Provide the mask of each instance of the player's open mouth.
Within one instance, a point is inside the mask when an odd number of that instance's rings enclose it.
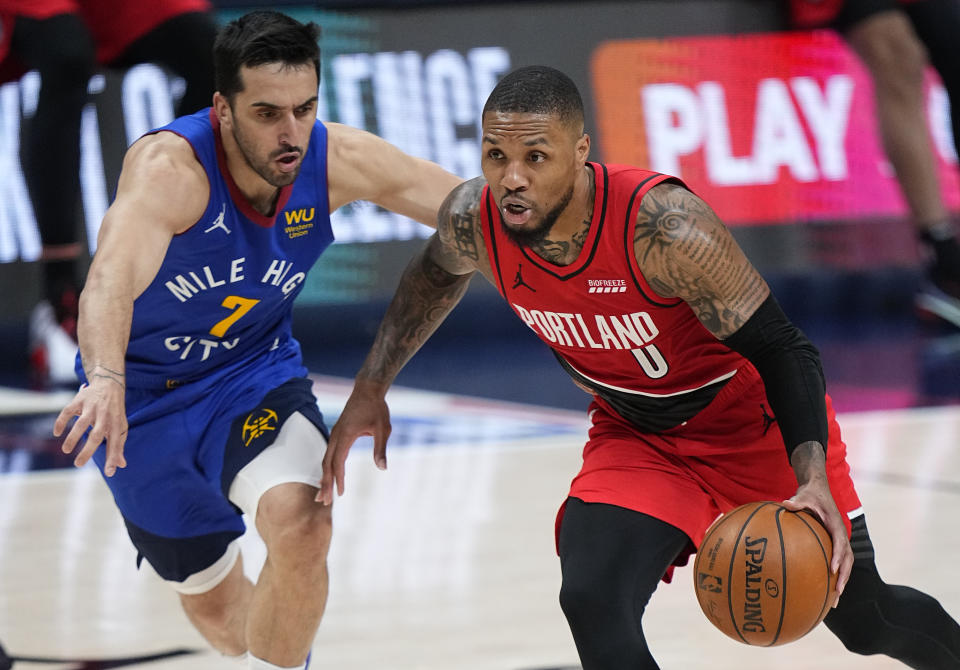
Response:
[[[283,172],[289,172],[294,170],[298,163],[299,153],[287,153],[289,154],[284,154],[277,158],[276,161],[279,165],[279,169]]]
[[[532,210],[524,205],[515,203],[505,203],[501,209],[504,221],[511,225],[521,225],[527,222],[532,215]]]

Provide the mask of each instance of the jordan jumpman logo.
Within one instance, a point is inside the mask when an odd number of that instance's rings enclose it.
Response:
[[[219,214],[210,227],[204,230],[204,233],[208,233],[218,228],[222,228],[227,234],[231,234],[230,229],[226,226],[224,222],[225,208],[225,202]]]
[[[524,281],[521,273],[522,269],[522,264],[518,264],[518,268],[512,288],[516,288],[522,286],[532,291],[532,292],[536,292],[536,290]]]

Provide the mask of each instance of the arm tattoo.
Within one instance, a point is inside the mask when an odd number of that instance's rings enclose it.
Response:
[[[452,230],[453,240],[460,255],[475,260],[479,260],[479,255],[477,247],[476,230],[477,227],[475,217],[468,214],[455,213],[450,216],[450,226]]]
[[[431,335],[461,299],[485,252],[479,230],[479,197],[483,181],[472,180],[455,189],[442,206],[438,218],[438,231],[430,239],[426,247],[413,258],[404,272],[392,301],[381,323],[374,342],[358,376],[383,383],[390,383],[408,361]]]
[[[426,247],[408,266],[378,331],[375,341],[358,376],[390,384],[406,363],[427,340],[460,300],[466,291],[473,273],[460,275],[451,273],[435,261],[432,248],[441,244],[435,234]]]
[[[732,334],[745,322],[768,293],[766,283],[749,262],[730,233],[705,202],[676,184],[661,184],[650,190],[644,197],[638,214],[634,243],[636,257],[651,288],[664,297],[680,297],[689,304],[705,327],[721,338]]]
[[[442,267],[459,274],[477,269],[486,255],[481,231],[480,218],[481,194],[485,183],[482,176],[461,184],[447,198],[442,205],[438,214],[438,235],[440,244],[431,246],[431,251]]]

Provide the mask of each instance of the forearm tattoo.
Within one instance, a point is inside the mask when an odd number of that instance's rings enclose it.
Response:
[[[791,465],[794,470],[800,485],[810,482],[810,474],[815,473],[825,475],[825,453],[824,446],[814,440],[799,444],[794,450],[790,458]]]
[[[438,231],[407,267],[379,329],[373,346],[358,376],[389,383],[430,336],[464,295],[474,272],[484,263],[486,254],[480,230],[479,207],[482,179],[476,179],[459,186],[445,201],[438,215]]]
[[[430,248],[439,242],[435,236],[429,245],[408,267],[382,322],[373,346],[361,371],[361,375],[379,381],[390,382],[436,329],[466,292],[472,274],[458,275],[450,273],[434,261],[430,254]]]
[[[711,209],[700,199],[682,187],[672,184],[662,184],[650,190],[643,199],[637,219],[634,247],[638,262],[652,288],[664,297],[680,297],[689,304],[703,324],[721,339],[736,331],[766,297],[766,283],[749,262],[729,232]]]

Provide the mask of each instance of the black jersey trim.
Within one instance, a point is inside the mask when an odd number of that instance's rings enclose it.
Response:
[[[593,170],[596,184],[597,171],[594,165],[599,165],[602,171],[603,179],[603,194],[597,228],[594,235],[594,240],[588,257],[579,268],[571,272],[561,274],[555,270],[558,266],[547,264],[536,254],[529,253],[526,247],[521,248],[521,252],[525,258],[545,272],[563,281],[574,278],[588,268],[596,254],[600,241],[606,212],[609,189],[609,182],[606,164],[590,164],[590,166]]]
[[[490,244],[489,246],[492,251],[494,269],[500,284],[500,290],[505,299],[507,298],[507,293],[503,279],[498,251],[498,242],[495,231],[495,223],[491,204],[492,200],[492,196],[488,185],[484,190],[486,195],[485,202],[487,213],[488,229]]]
[[[631,261],[631,254],[635,254],[633,240],[630,239],[631,225],[631,218],[634,202],[640,191],[653,179],[664,177],[663,182],[672,179],[668,176],[659,173],[649,177],[641,182],[631,194],[624,224],[624,249],[629,270],[635,286],[643,297],[654,306],[665,308],[673,308],[685,304],[681,298],[671,302],[662,302],[663,298],[658,296],[657,299],[652,298],[644,289],[635,272],[634,265]]]
[[[607,402],[619,415],[644,432],[659,433],[681,425],[692,418],[710,404],[732,377],[726,378],[687,393],[662,397],[653,397],[622,392],[600,385],[584,376],[571,366],[567,360],[555,350],[551,349],[559,363],[572,378],[584,386],[593,390],[595,394]]]

